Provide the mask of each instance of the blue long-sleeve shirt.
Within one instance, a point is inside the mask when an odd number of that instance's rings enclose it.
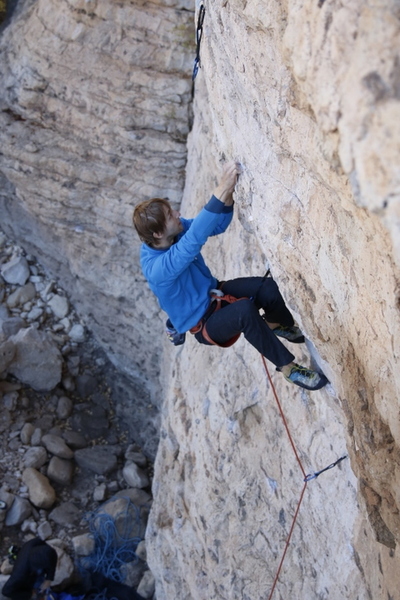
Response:
[[[210,303],[210,290],[216,287],[217,281],[208,268],[200,252],[202,247],[209,236],[216,235],[224,232],[231,222],[233,214],[233,206],[226,206],[213,195],[210,200],[194,220],[181,219],[184,229],[177,237],[176,242],[170,247],[166,249],[159,249],[143,244],[141,250],[141,267],[151,289],[157,297],[161,307],[168,315],[174,326],[179,333],[186,332],[197,324],[206,311]]]

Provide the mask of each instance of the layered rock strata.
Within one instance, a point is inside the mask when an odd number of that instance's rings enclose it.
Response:
[[[189,66],[193,56],[193,7],[189,1],[112,3],[93,0],[27,0],[21,4],[0,38],[0,214],[3,227],[41,260],[70,292],[73,304],[118,365],[137,378],[143,373],[154,389],[158,389],[159,358],[157,344],[150,351],[151,327],[160,317],[156,303],[147,295],[138,264],[138,240],[131,227],[132,209],[135,203],[152,195],[168,197],[174,202],[180,201],[186,158],[186,138],[189,128],[192,85]]]

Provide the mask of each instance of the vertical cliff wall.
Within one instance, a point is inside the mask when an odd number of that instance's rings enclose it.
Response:
[[[397,3],[282,2],[238,0],[207,2],[202,49],[202,66],[196,83],[194,127],[190,137],[187,179],[182,211],[186,215],[196,214],[214,184],[220,159],[238,158],[245,167],[236,192],[235,220],[223,239],[209,241],[206,254],[218,278],[264,273],[266,261],[308,339],[307,350],[295,348],[296,357],[303,363],[313,358],[332,383],[320,392],[305,392],[286,385],[279,374],[271,374],[306,472],[320,469],[347,453],[350,458],[308,485],[274,598],[400,598],[399,585],[399,382],[399,206],[400,106],[398,90],[399,46],[399,16]],[[154,487],[155,503],[148,535],[152,566],[158,577],[158,598],[229,599],[268,598],[302,489],[302,477],[287,437],[259,355],[242,340],[229,350],[201,347],[191,339],[173,354]]]
[[[186,159],[186,139],[189,129],[192,88],[189,65],[193,54],[193,5],[187,0],[170,0],[166,2],[111,2],[99,0],[20,0],[12,19],[0,36],[0,212],[2,226],[42,262],[70,293],[76,308],[116,364],[132,376],[146,381],[154,396],[158,390],[159,354],[152,330],[159,317],[157,305],[147,292],[138,264],[139,243],[131,225],[132,209],[135,203],[152,195],[168,196],[174,203],[181,199]]]
[[[343,4],[334,0],[277,2],[273,0],[207,0],[200,70],[195,86],[194,125],[190,136],[184,193],[192,85],[189,77],[195,45],[192,1],[142,2],[95,0],[20,0],[12,20],[0,36],[0,213],[2,226],[40,259],[71,293],[75,306],[116,363],[156,393],[162,371],[163,395],[161,439],[154,479],[154,504],[147,536],[151,567],[157,578],[157,599],[267,599],[304,483],[286,435],[261,359],[242,339],[231,350],[201,347],[191,338],[178,350],[161,341],[162,318],[138,267],[138,242],[129,224],[134,203],[151,195],[167,196],[176,204],[183,198],[181,212],[192,217],[205,202],[216,180],[221,160],[239,158],[245,168],[237,188],[234,222],[222,238],[209,241],[205,253],[218,278],[264,273],[266,262],[307,338],[307,346],[293,349],[299,362],[314,361],[328,376],[332,385],[317,393],[307,393],[285,383],[280,374],[271,373],[305,470],[312,473],[348,453],[349,458],[308,484],[276,593],[276,598],[398,599],[399,481],[399,137],[399,13],[396,1],[372,4],[359,0]]]

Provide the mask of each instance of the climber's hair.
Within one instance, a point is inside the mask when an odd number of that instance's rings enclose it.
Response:
[[[166,227],[167,216],[171,214],[171,208],[169,203],[166,199],[156,198],[152,198],[152,199],[142,202],[135,207],[133,215],[133,224],[141,240],[151,247],[157,247],[156,239],[153,234],[163,234]]]

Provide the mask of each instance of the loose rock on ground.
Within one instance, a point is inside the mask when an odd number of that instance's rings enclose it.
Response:
[[[10,544],[20,546],[30,538],[38,535],[56,548],[59,558],[55,584],[68,585],[77,575],[74,563],[77,557],[88,555],[93,547],[93,541],[88,534],[87,515],[104,508],[108,510],[129,498],[138,507],[142,506],[140,532],[142,537],[151,501],[152,464],[139,445],[131,439],[129,427],[117,417],[112,390],[109,383],[113,376],[113,368],[79,321],[64,292],[54,281],[49,279],[33,257],[24,255],[23,250],[12,243],[0,232],[0,400],[2,404],[0,455],[0,498],[6,505],[0,512],[2,575],[8,575],[11,568],[6,557]],[[143,553],[134,569],[126,567],[136,588],[147,568]],[[154,596],[150,585],[143,583],[146,599]],[[115,504],[108,501],[115,496]]]

